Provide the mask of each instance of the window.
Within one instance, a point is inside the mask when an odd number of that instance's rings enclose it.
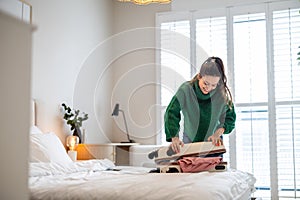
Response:
[[[236,125],[236,161],[237,159],[236,167],[241,170],[253,173],[257,179],[256,185],[261,189],[267,189],[269,192],[270,184],[269,141],[268,118],[268,94],[267,79],[268,81],[267,67],[266,18],[264,13],[251,13],[243,15],[237,15],[233,16],[233,30],[234,54],[234,73],[235,103],[237,116]]]
[[[162,29],[158,34],[158,44],[161,49],[157,60],[162,66],[160,72],[161,87],[158,93],[160,97],[158,103],[165,108],[181,83],[192,78],[207,56],[218,56],[222,58],[225,65],[230,88],[234,96],[234,101],[237,115],[236,128],[229,136],[225,136],[224,141],[228,151],[223,158],[229,162],[231,167],[252,173],[256,178],[257,196],[275,199],[282,197],[293,198],[300,197],[300,167],[300,139],[300,67],[297,60],[297,54],[300,44],[300,2],[290,1],[251,6],[240,6],[217,10],[195,11],[185,13],[183,18],[181,13],[165,13],[157,15],[157,22]],[[178,47],[173,37],[172,30],[187,37],[189,41],[184,43],[188,53],[181,54],[182,46],[180,46],[180,51],[164,51],[165,48],[170,49],[172,44]],[[164,109],[160,114],[159,124],[163,124]],[[164,127],[159,138],[164,142]],[[170,31],[168,34],[164,30]]]
[[[274,68],[275,97],[276,119],[276,133],[278,173],[278,180],[279,196],[291,196],[300,197],[300,116],[300,67],[298,64],[297,57],[298,47],[300,43],[300,18],[299,9],[285,9],[272,12],[273,14]]]

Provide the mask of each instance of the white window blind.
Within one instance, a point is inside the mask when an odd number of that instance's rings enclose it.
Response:
[[[197,43],[201,48],[198,49],[203,49],[207,54],[209,56],[216,56],[220,57],[223,61],[225,66],[227,66],[227,44],[226,17],[224,16],[222,17],[212,17],[206,18],[196,19],[196,41]],[[197,62],[197,66],[200,70],[200,67],[203,61],[199,60],[202,57],[196,56]],[[202,53],[203,52],[197,52],[196,55],[198,55]]]
[[[275,94],[276,111],[277,149],[278,171],[278,184],[279,196],[294,197],[300,197],[300,67],[298,64],[297,57],[298,47],[300,44],[300,18],[299,9],[285,9],[287,10],[273,11],[273,18],[274,62]]]
[[[266,18],[264,13],[253,13],[255,14],[237,15],[233,17],[233,26],[234,58],[235,102],[237,114],[236,127],[236,150],[237,168],[254,174],[257,179],[256,186],[260,189],[270,191],[270,169],[269,158],[268,105],[267,67],[266,34]]]
[[[266,103],[268,99],[267,90],[267,74],[266,39],[266,28],[265,13],[258,13],[256,14],[251,14],[234,16],[233,34],[234,36],[233,40],[234,42],[234,60],[235,82],[235,101],[238,103],[253,103],[262,102]]]

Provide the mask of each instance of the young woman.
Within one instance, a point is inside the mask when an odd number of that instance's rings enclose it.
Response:
[[[235,112],[231,93],[227,85],[227,79],[224,70],[223,61],[218,57],[209,57],[202,65],[198,74],[193,79],[182,84],[176,92],[168,106],[164,117],[165,125],[166,141],[172,142],[171,147],[178,154],[180,147],[186,143],[207,141],[211,141],[215,145],[222,144],[222,134],[229,134],[235,127],[236,114]],[[183,136],[182,141],[179,137],[181,115],[181,111],[184,119]]]

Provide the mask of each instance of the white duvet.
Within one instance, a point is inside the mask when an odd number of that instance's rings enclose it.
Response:
[[[223,172],[180,173],[147,173],[152,169],[140,167],[116,167],[110,160],[88,160],[90,161],[75,162],[65,166],[52,163],[30,163],[29,180],[30,198],[33,200],[37,199],[48,200],[66,200],[70,199],[86,200],[93,199],[114,200],[118,199],[127,200],[171,200],[176,199],[180,200],[187,199],[192,200],[196,199],[207,200],[245,200],[249,198],[249,195],[254,188],[255,179],[251,174],[236,170],[230,170]],[[108,169],[120,169],[120,171],[106,170]]]

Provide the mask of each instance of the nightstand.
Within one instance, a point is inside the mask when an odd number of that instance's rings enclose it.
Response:
[[[139,145],[139,143],[106,143],[104,144],[79,144],[76,149],[77,153],[77,160],[101,159],[107,158],[114,162],[117,165],[129,165],[129,150],[130,146],[137,145]]]

